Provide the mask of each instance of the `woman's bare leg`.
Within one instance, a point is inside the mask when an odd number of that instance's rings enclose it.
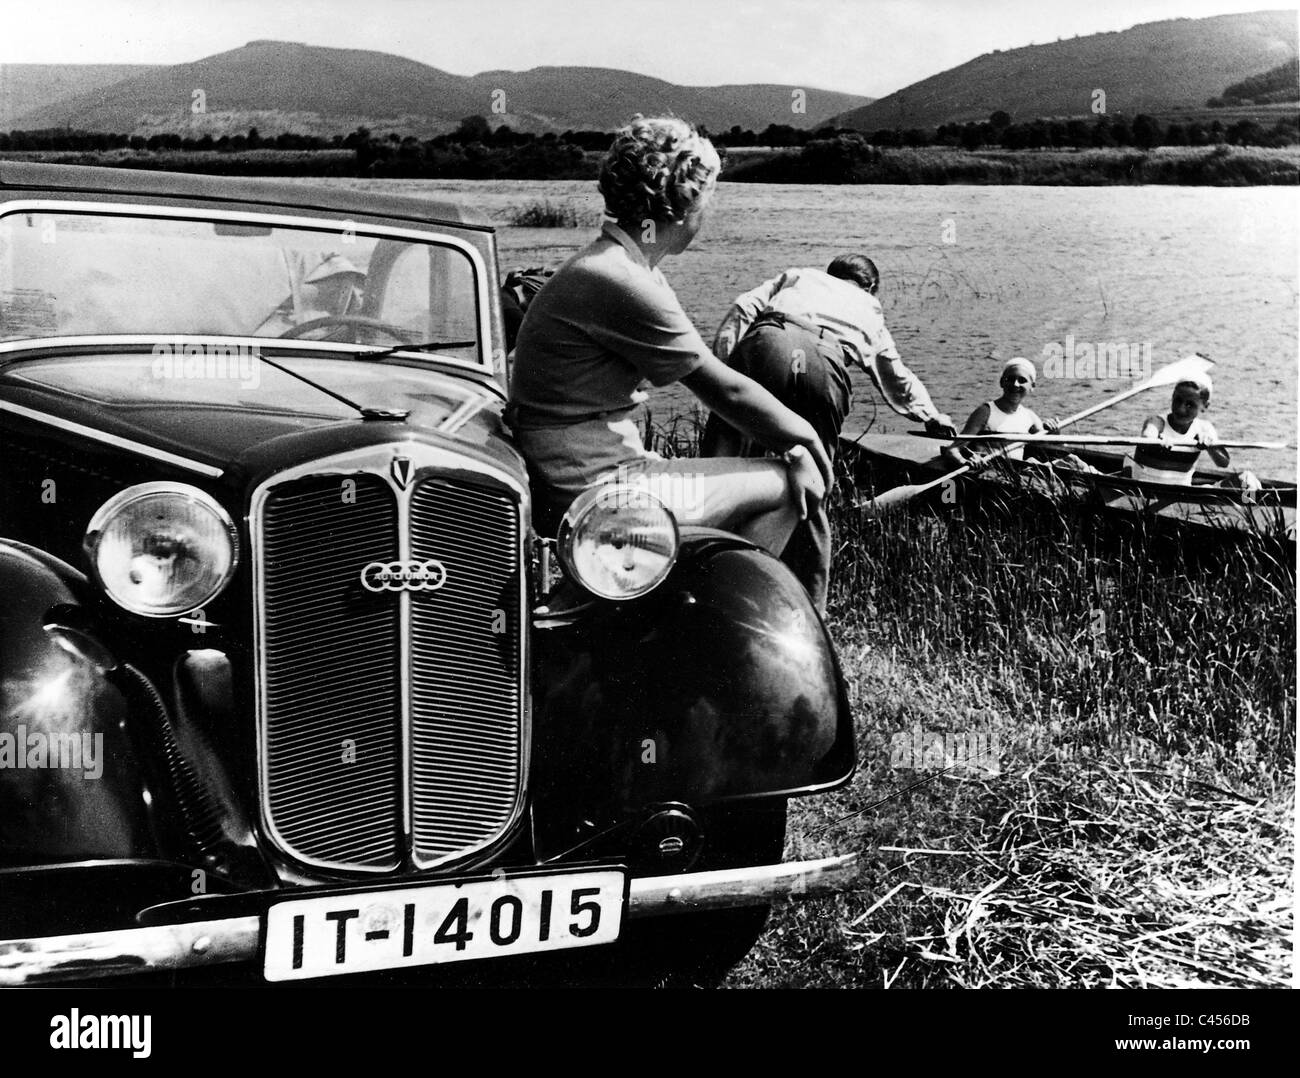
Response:
[[[678,458],[664,461],[650,461],[629,466],[623,479],[646,487],[670,508],[680,523],[715,527],[733,531],[779,557],[799,521],[798,510],[790,496],[786,465],[778,460],[759,458]]]

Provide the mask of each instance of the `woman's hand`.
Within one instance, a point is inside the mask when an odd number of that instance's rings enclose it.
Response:
[[[816,511],[826,495],[826,487],[820,467],[812,454],[799,444],[782,455],[787,467],[787,477],[792,500],[798,509],[800,520],[805,520]]]
[[[1044,428],[1047,434],[1051,435],[1055,435],[1059,433],[1061,424],[1058,418],[1054,418],[1042,421]]]
[[[832,462],[824,446],[814,432],[810,440],[796,443],[801,448],[807,451],[811,456],[823,481],[824,488],[828,490],[833,484],[833,467]]]

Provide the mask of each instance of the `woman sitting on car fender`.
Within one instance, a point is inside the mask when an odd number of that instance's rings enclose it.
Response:
[[[680,119],[637,119],[618,132],[602,166],[599,184],[607,209],[601,235],[565,263],[529,304],[518,336],[507,418],[532,474],[539,528],[549,533],[577,494],[592,486],[618,480],[646,486],[665,501],[681,523],[710,525],[734,531],[779,555],[796,524],[820,503],[830,477],[830,463],[814,428],[752,380],[730,369],[707,349],[657,265],[666,256],[684,251],[702,226],[721,167],[713,145]],[[725,458],[665,460],[645,448],[632,413],[645,397],[638,387],[646,380],[658,387],[680,381],[728,423],[785,460]]]

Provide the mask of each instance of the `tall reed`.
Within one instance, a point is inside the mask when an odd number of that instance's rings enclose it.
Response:
[[[1142,738],[1167,755],[1200,759],[1217,771],[1244,779],[1256,768],[1285,769],[1295,754],[1296,605],[1294,547],[1267,534],[1208,536],[1179,531],[1157,532],[1138,521],[1118,524],[1103,520],[1084,501],[1013,500],[991,513],[987,504],[918,507],[873,521],[837,502],[832,619],[864,628],[879,645],[913,661],[980,669],[1000,691],[1005,711],[1102,741]]]

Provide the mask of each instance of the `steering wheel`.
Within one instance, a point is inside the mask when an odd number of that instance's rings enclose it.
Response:
[[[342,314],[322,316],[292,327],[278,335],[280,339],[297,339],[315,330],[334,326],[348,326],[378,330],[388,334],[403,344],[417,344],[414,336],[407,330],[371,316],[355,314]]]

